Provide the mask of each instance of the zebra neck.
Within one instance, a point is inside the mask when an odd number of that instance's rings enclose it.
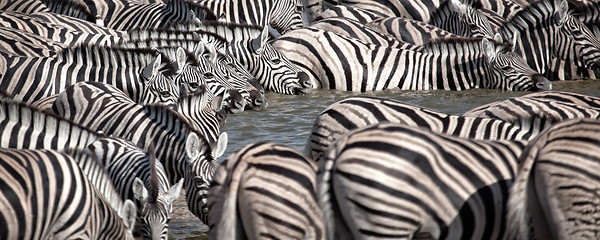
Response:
[[[155,60],[159,53],[151,49],[124,49],[96,46],[82,46],[80,47],[66,49],[58,54],[56,58],[60,61],[66,62],[79,65],[91,65],[104,68],[116,68],[114,69],[128,68],[134,70],[138,70],[142,69],[150,64]],[[170,63],[173,61],[167,56],[161,53],[161,71],[167,70],[171,68]]]
[[[214,22],[207,22],[197,27],[201,30],[209,32],[219,35],[229,43],[238,42],[243,42],[255,39],[261,36],[262,32],[262,27],[254,25],[248,25],[232,23]]]
[[[550,28],[553,24],[553,18],[555,14],[556,10],[551,1],[539,1],[533,4],[532,4],[518,12],[518,13],[508,20],[500,32],[505,39],[512,39],[516,33],[522,33],[526,31],[544,29]]]

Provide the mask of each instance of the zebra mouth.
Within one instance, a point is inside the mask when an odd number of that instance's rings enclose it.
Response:
[[[299,88],[294,89],[294,93],[295,95],[299,95],[304,94],[304,95],[309,94],[312,92],[312,84],[308,74],[307,74],[303,72],[298,72],[299,83],[301,87]]]

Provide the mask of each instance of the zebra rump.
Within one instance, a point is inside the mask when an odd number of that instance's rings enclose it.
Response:
[[[330,240],[334,235],[340,239],[364,239],[370,237],[448,239],[500,239],[504,233],[505,207],[509,189],[517,171],[517,159],[525,146],[525,141],[491,141],[473,140],[435,133],[427,130],[391,123],[382,123],[350,132],[330,147],[319,164],[318,183],[319,204],[323,212]]]
[[[209,239],[257,239],[268,236],[274,239],[325,239],[325,230],[321,212],[317,203],[316,192],[316,165],[293,149],[284,146],[271,143],[262,142],[248,145],[228,157],[216,173],[209,191]]]
[[[597,238],[600,227],[596,224],[597,214],[594,210],[599,208],[597,190],[600,186],[600,159],[597,154],[600,150],[600,120],[586,118],[560,122],[547,130],[531,142],[520,158],[520,171],[511,190],[508,205],[507,229],[510,239],[590,239]]]

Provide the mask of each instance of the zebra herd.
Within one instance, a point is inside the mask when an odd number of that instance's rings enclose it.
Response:
[[[478,239],[598,238],[600,231],[596,226],[597,153],[600,142],[600,97],[551,90],[553,81],[596,77],[600,70],[600,5],[594,2],[570,0],[533,1],[457,0],[337,0],[12,0],[0,2],[0,239],[133,239],[135,235],[148,239],[167,239],[174,203],[183,188],[188,210],[209,228],[210,239],[253,239],[474,238]],[[304,151],[269,142],[251,143],[219,162],[228,144],[228,133],[220,131],[228,118],[244,111],[264,111],[269,106],[264,92],[292,95],[310,95],[316,88],[363,92],[391,89],[412,90],[464,90],[476,88],[536,92],[474,108],[461,115],[452,115],[386,98],[355,96],[330,104],[315,120]]]

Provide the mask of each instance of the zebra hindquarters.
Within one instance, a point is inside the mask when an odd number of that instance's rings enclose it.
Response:
[[[521,156],[524,162],[511,193],[508,206],[509,213],[507,222],[508,230],[512,235],[514,239],[528,239],[532,237],[539,239],[598,239],[600,235],[600,225],[598,224],[600,204],[600,159],[597,154],[600,150],[600,120],[586,119],[575,119],[559,123],[547,130],[530,143],[530,147]]]
[[[316,167],[306,158],[296,151],[287,147],[270,143],[250,144],[229,157],[221,166],[215,176],[209,194],[209,225],[210,229],[209,238],[214,239],[259,239],[268,236],[277,239],[325,239],[325,230],[322,219],[322,215],[316,200]]]

